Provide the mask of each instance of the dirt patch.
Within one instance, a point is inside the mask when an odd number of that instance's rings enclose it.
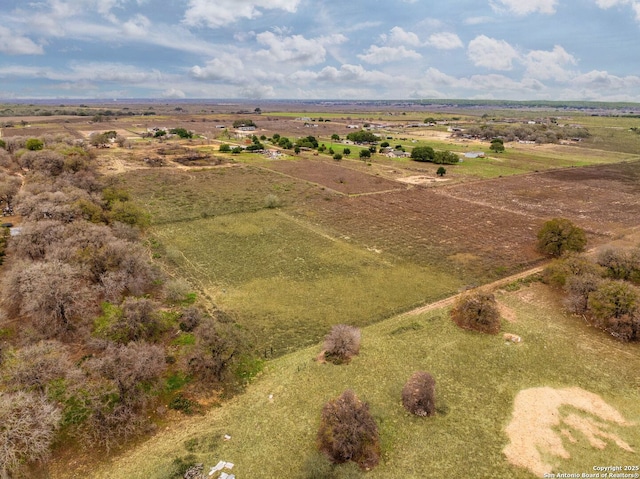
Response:
[[[426,175],[415,175],[413,176],[405,177],[401,178],[397,178],[397,182],[398,181],[409,184],[418,185],[424,185],[436,183],[450,181],[444,178],[439,178]]]
[[[501,302],[498,302],[498,307],[501,317],[508,321],[508,322],[513,323],[517,321],[517,316],[514,310],[512,309],[508,306]]]
[[[540,387],[520,391],[515,399],[512,421],[505,430],[511,442],[502,450],[511,464],[528,469],[539,477],[552,472],[553,466],[543,461],[543,454],[569,460],[570,454],[564,447],[563,438],[573,443],[578,441],[574,438],[576,432],[581,433],[593,448],[604,449],[608,444],[601,439],[607,439],[626,451],[634,452],[631,446],[614,433],[607,431],[608,422],[623,426],[632,426],[618,411],[603,401],[600,396],[577,387],[562,389],[553,389],[549,387]],[[571,412],[563,416],[565,406],[569,406],[589,415],[585,416]],[[593,416],[605,422],[597,421]]]

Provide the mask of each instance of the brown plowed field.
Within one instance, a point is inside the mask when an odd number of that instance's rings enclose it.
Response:
[[[269,164],[268,168],[297,178],[312,182],[333,190],[346,194],[359,194],[393,190],[405,190],[406,186],[394,181],[373,175],[365,174],[349,168],[344,167],[334,163],[316,160],[300,160],[298,161],[275,161]]]
[[[554,217],[565,217],[592,232],[609,236],[626,229],[640,225],[640,162],[566,169],[536,174],[498,179],[480,182],[470,185],[454,185],[439,190],[442,194],[465,201],[523,214],[542,219]]]
[[[335,197],[329,201],[317,200],[306,203],[304,211],[298,207],[298,213],[327,229],[337,236],[358,242],[373,250],[378,250],[423,265],[438,265],[450,272],[455,271],[469,280],[486,280],[532,263],[541,257],[535,252],[535,233],[541,224],[539,220],[475,204],[439,194],[433,189],[416,188],[409,190],[383,194],[351,197]]]

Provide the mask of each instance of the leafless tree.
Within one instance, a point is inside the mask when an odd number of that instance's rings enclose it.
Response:
[[[492,334],[497,334],[500,329],[500,313],[495,298],[493,294],[477,291],[463,296],[457,301],[451,311],[451,316],[454,322],[462,328]]]
[[[337,364],[348,362],[351,358],[359,353],[360,347],[361,333],[359,328],[347,325],[342,324],[333,326],[331,330],[325,338],[324,343],[325,357],[329,360]]]
[[[8,376],[7,385],[12,388],[19,388],[25,390],[33,390],[40,393],[46,393],[49,385],[53,380],[60,379],[70,375],[75,368],[70,360],[67,347],[55,340],[49,340],[39,342],[22,348],[16,351],[13,359],[7,363]]]
[[[61,417],[60,411],[39,394],[19,391],[14,393],[0,393],[0,478],[8,479],[18,473],[23,464],[45,460],[49,455],[52,442]]]
[[[336,399],[326,403],[322,410],[320,428],[318,434],[318,447],[333,463],[343,463],[349,461],[355,461],[362,469],[370,469],[378,464],[380,456],[380,444],[378,428],[376,423],[370,413],[368,404],[360,400],[353,391],[347,390]]]
[[[14,196],[18,193],[22,183],[22,179],[18,176],[11,175],[0,171],[0,207],[4,209],[5,208],[11,210]]]
[[[69,264],[54,260],[34,263],[15,263],[4,279],[3,284],[6,292],[5,299],[13,312],[24,316],[32,320],[33,325],[45,338],[61,337],[75,330],[82,322],[88,320],[94,316],[97,303],[97,295],[86,283],[80,271]]]
[[[404,386],[402,392],[402,398],[403,406],[410,412],[419,416],[430,416],[435,414],[435,380],[428,372],[418,371],[411,376]]]

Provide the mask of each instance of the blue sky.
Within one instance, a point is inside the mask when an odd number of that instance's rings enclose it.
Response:
[[[0,11],[0,99],[79,98],[157,98],[392,99],[441,98],[640,101],[640,0],[455,0],[436,2],[419,0],[65,0],[1,0]]]

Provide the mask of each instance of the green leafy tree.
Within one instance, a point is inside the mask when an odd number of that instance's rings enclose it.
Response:
[[[238,119],[233,122],[233,126],[234,128],[245,127],[252,127],[250,126],[256,127],[257,125],[250,119]]]
[[[437,171],[436,174],[441,177],[443,177],[446,173],[446,169],[444,167],[440,166]]]
[[[361,150],[359,153],[359,157],[362,159],[367,159],[371,157],[371,152],[368,150]]]
[[[222,152],[227,153],[231,152],[231,146],[228,144],[221,144],[219,148],[219,151]]]
[[[343,151],[343,155],[348,156],[351,154],[351,150],[348,148],[344,148]]]
[[[537,247],[540,252],[549,256],[558,257],[565,253],[570,251],[579,252],[584,251],[587,241],[584,230],[576,226],[569,220],[562,218],[555,218],[544,223],[537,235]]]
[[[189,139],[193,137],[193,133],[183,128],[174,128],[169,131],[171,134],[175,134],[184,139]]]
[[[505,151],[505,149],[504,144],[502,139],[497,138],[491,141],[490,150],[495,151],[493,152],[500,153]]]
[[[334,134],[331,135],[331,140],[334,141],[340,141],[340,137],[339,135],[334,133]]]
[[[455,164],[459,162],[459,156],[454,153],[450,151],[437,151],[434,155],[433,162],[437,164]]]
[[[378,141],[378,137],[374,134],[370,132],[366,131],[360,131],[351,133],[347,134],[347,139],[352,141],[356,143],[373,143]]]
[[[411,153],[411,158],[416,161],[425,162],[430,162],[434,160],[435,156],[435,152],[433,148],[428,146],[418,146],[413,149]]]
[[[36,151],[44,149],[44,145],[43,141],[37,138],[30,138],[26,140],[25,144],[25,148],[26,148],[31,151]]]

